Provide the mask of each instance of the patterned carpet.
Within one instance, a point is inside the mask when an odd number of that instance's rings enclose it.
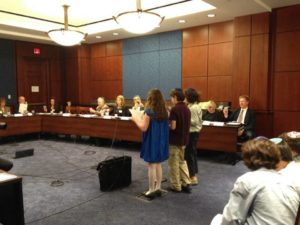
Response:
[[[216,154],[200,155],[198,162],[199,168],[199,185],[193,187],[192,194],[178,193],[169,193],[161,198],[157,198],[152,201],[146,201],[137,196],[147,189],[148,182],[147,175],[147,164],[139,156],[139,149],[136,145],[120,142],[115,144],[113,148],[108,144],[97,146],[85,143],[76,143],[59,140],[36,140],[8,143],[0,145],[0,156],[14,161],[14,167],[10,172],[23,177],[23,189],[26,224],[41,225],[139,225],[208,225],[215,214],[221,212],[228,199],[229,193],[236,178],[247,170],[241,161],[234,166],[218,162]],[[132,183],[129,187],[109,192],[101,192],[96,167],[99,162],[109,157],[127,155],[132,157]],[[34,155],[29,157],[12,159],[16,151],[30,148],[34,148]],[[167,177],[167,163],[163,162],[164,176]],[[166,188],[168,184],[164,182],[162,187]]]

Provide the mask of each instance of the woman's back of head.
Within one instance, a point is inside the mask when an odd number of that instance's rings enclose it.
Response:
[[[151,89],[148,94],[146,105],[146,108],[150,108],[154,113],[154,118],[161,121],[162,120],[164,120],[168,118],[168,115],[164,99],[162,94],[160,90],[158,89]]]

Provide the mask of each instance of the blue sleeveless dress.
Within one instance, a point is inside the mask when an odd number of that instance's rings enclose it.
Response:
[[[150,121],[149,126],[146,132],[143,132],[142,148],[141,151],[140,157],[144,159],[144,161],[151,163],[157,163],[162,162],[168,159],[169,155],[168,149],[169,143],[169,125],[168,117],[166,120],[160,121],[154,119],[154,114],[151,109],[149,109],[149,108],[145,110],[145,114],[146,114],[150,117]]]

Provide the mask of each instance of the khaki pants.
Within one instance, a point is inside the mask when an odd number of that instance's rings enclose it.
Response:
[[[169,177],[171,188],[176,189],[174,190],[180,191],[182,190],[182,186],[185,186],[191,183],[188,169],[187,164],[184,158],[184,156],[185,146],[181,146],[169,145],[169,157],[168,161],[169,171]]]

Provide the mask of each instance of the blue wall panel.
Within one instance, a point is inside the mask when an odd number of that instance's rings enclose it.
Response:
[[[123,55],[138,53],[140,52],[140,38],[137,38],[133,39],[129,39],[125,40],[122,48]]]
[[[159,39],[156,35],[152,35],[150,36],[146,36],[141,38],[140,41],[140,50],[141,54],[142,52],[153,51],[158,51],[160,47],[159,42],[160,44]]]
[[[5,97],[9,105],[16,104],[17,100],[16,76],[15,52],[15,48],[14,41],[8,40],[0,39],[0,97]],[[11,99],[9,100],[8,101],[7,97],[9,93],[11,95]]]
[[[182,32],[180,31],[172,31],[174,32],[163,33],[159,35],[160,37],[160,50],[170,49],[179,48],[181,49],[182,45]]]
[[[169,94],[171,89],[176,88],[181,88],[181,49],[171,49],[173,50],[161,51],[160,54],[160,83],[159,87],[160,89],[163,93],[165,98],[169,100]],[[176,62],[178,63],[173,63]]]
[[[181,31],[175,31],[166,33],[147,36],[129,39],[123,41],[123,94],[127,99],[131,99],[134,95],[139,94],[144,99],[145,99],[150,88],[159,88],[163,93],[165,98],[169,100],[169,95],[170,89],[177,87],[181,87],[181,77],[182,35]]]
[[[122,79],[127,81],[129,82],[124,82],[123,80],[123,93],[125,96],[133,96],[137,94],[135,91],[136,87],[139,87],[140,79],[139,81],[140,71],[140,58],[139,54],[133,54],[131,55],[124,55],[123,58],[123,77]]]

